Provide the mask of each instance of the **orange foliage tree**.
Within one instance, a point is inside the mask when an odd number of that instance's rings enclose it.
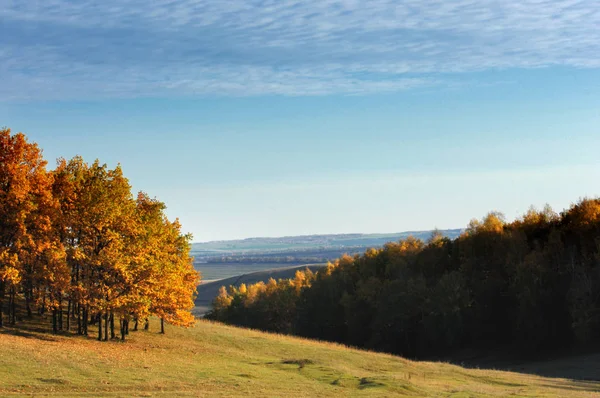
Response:
[[[129,182],[119,166],[111,169],[97,160],[89,165],[80,156],[70,160],[60,159],[55,170],[48,173],[40,150],[36,144],[28,142],[23,134],[12,135],[9,129],[0,130],[0,328],[3,322],[4,304],[8,295],[7,313],[11,324],[16,322],[16,301],[22,299],[26,303],[27,315],[33,316],[33,306],[41,316],[51,310],[53,331],[70,330],[75,322],[77,333],[87,335],[89,324],[97,324],[99,341],[115,337],[115,323],[121,324],[121,339],[128,333],[130,320],[146,319],[152,314],[174,325],[188,326],[195,320],[190,312],[200,275],[193,268],[190,253],[190,236],[183,234],[178,221],[170,222],[164,213],[165,204],[141,192],[134,200]]]
[[[48,282],[48,275],[34,275],[34,268],[38,261],[52,251],[59,248],[52,243],[50,230],[51,222],[50,218],[52,203],[50,188],[52,179],[46,170],[46,163],[43,159],[41,151],[36,144],[28,142],[23,134],[12,135],[10,129],[1,129],[0,134],[0,328],[3,324],[3,307],[8,294],[8,320],[13,325],[16,321],[16,300],[18,292],[23,291],[29,307],[32,298],[33,284],[38,278]]]

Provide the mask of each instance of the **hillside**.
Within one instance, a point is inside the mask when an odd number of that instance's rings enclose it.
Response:
[[[288,279],[293,278],[297,270],[305,270],[308,268],[314,272],[323,267],[323,265],[303,265],[301,266],[285,267],[254,272],[206,283],[202,283],[197,287],[198,293],[195,302],[195,306],[194,313],[198,316],[202,315],[210,309],[212,301],[217,295],[220,287],[238,286],[243,283],[246,284],[253,284],[262,281],[266,283],[271,277],[276,280],[281,279]]]
[[[262,237],[234,240],[192,243],[192,253],[199,254],[204,252],[227,253],[279,251],[296,250],[310,250],[322,248],[374,247],[380,246],[388,242],[401,240],[411,236],[425,240],[430,237],[433,231],[408,231],[395,233],[365,234],[340,234],[320,235],[290,236],[273,238],[269,237]],[[464,230],[460,229],[449,229],[438,231],[450,238],[455,238]]]
[[[31,330],[3,330],[0,335],[0,396],[37,395],[62,397],[91,396],[271,396],[416,396],[439,397],[501,397],[505,396],[536,397],[592,397],[600,393],[600,382],[541,377],[524,373],[536,371],[523,365],[520,373],[468,369],[441,363],[413,362],[394,356],[349,349],[343,346],[269,334],[200,321],[191,329],[167,328],[167,335],[156,334],[157,326],[154,322],[150,332],[132,332],[128,342],[100,343],[90,338],[58,336]],[[599,369],[600,356],[589,356],[584,363],[578,358],[550,367],[558,374],[573,378],[579,376],[579,368]]]
[[[400,241],[410,236],[427,241],[434,231],[410,231],[386,234],[347,234],[291,236],[272,238],[251,238],[240,240],[216,241],[192,244],[191,254],[194,258],[194,267],[201,272],[204,279],[221,279],[262,270],[311,264],[326,263],[334,260],[345,254],[353,255],[360,254],[373,247],[381,247],[387,243]],[[437,230],[442,235],[452,239],[458,237],[463,230],[459,229]]]

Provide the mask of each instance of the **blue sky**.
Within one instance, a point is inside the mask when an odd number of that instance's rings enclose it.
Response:
[[[596,1],[557,0],[495,1],[382,0],[260,1],[249,0],[63,1],[0,1],[0,124],[25,133],[42,146],[52,166],[54,158],[80,154],[90,161],[98,158],[112,166],[121,163],[135,190],[143,190],[167,203],[170,217],[178,217],[197,241],[263,236],[355,232],[388,232],[418,229],[459,227],[495,208],[513,219],[532,205],[550,204],[559,211],[582,196],[600,195],[600,4]]]

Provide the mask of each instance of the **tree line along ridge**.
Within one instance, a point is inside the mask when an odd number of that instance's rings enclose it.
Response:
[[[481,220],[473,220],[459,237],[451,240],[435,232],[428,241],[410,238],[390,243],[379,249],[370,249],[361,255],[341,257],[316,273],[299,271],[293,279],[221,288],[208,317],[225,323],[337,342],[417,358],[453,353],[465,348],[501,350],[507,349],[520,354],[532,354],[579,345],[592,346],[600,342],[600,199],[582,199],[558,215],[548,205],[541,211],[533,208],[513,222],[506,222],[502,213],[491,212]]]

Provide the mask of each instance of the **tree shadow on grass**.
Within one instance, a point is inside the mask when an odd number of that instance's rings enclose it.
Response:
[[[595,381],[571,380],[567,383],[561,382],[551,382],[543,385],[546,387],[565,390],[571,391],[588,392],[600,392],[600,382]]]
[[[12,335],[31,339],[35,339],[43,341],[59,341],[58,337],[80,337],[69,331],[63,330],[53,334],[49,319],[45,317],[37,315],[31,317],[21,316],[15,325],[5,324],[3,328],[0,328],[0,335]]]
[[[52,342],[58,341],[54,335],[48,335],[46,331],[32,331],[19,328],[4,328],[0,330],[0,335],[11,335],[26,338],[39,340],[46,341],[54,341]]]
[[[502,355],[483,355],[460,360],[449,360],[450,363],[471,369],[498,370],[539,376],[551,379],[567,379],[567,383],[562,380],[549,380],[548,386],[558,388],[575,391],[587,391],[600,392],[600,350],[596,349],[592,352],[570,352],[557,353],[544,359],[540,358],[531,360],[520,359]]]

